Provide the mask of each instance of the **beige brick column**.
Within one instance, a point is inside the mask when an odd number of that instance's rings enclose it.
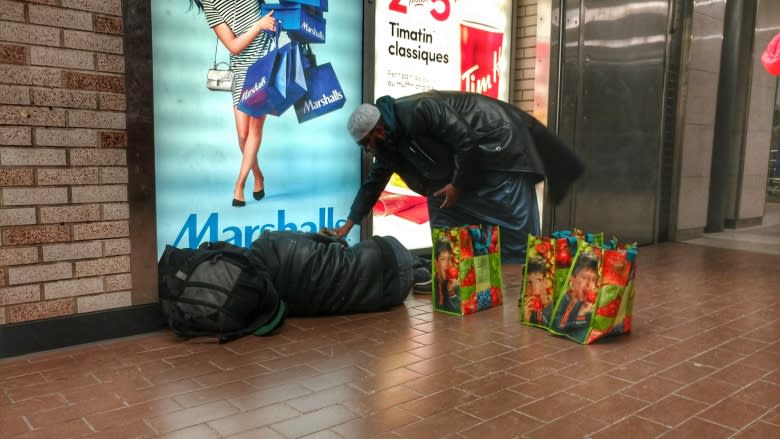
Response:
[[[0,0],[0,325],[127,306],[131,305],[129,214],[127,195],[127,177],[122,4],[120,0],[42,0],[30,1]]]
[[[534,76],[536,60],[537,12],[537,0],[516,0],[515,11],[516,11],[514,35],[514,47],[515,65],[513,89],[514,103],[525,111],[533,114],[534,108]]]

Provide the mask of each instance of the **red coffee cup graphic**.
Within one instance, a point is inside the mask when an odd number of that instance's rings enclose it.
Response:
[[[503,49],[503,33],[500,29],[484,24],[468,21],[462,21],[460,25],[461,47],[461,91],[480,93],[498,99],[500,73],[500,61]]]

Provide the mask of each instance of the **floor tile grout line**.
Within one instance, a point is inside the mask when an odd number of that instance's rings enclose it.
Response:
[[[26,415],[22,415],[21,417],[26,425],[29,431],[27,432],[32,432],[37,430],[34,428]]]
[[[689,383],[684,385],[673,392],[656,401],[651,402],[636,398],[630,395],[619,393],[621,396],[630,398],[645,403],[643,407],[620,419],[621,420],[635,415],[638,416],[639,412],[651,406],[659,401],[664,399],[670,396],[675,396],[680,397],[701,403],[705,405],[709,403],[702,401],[693,399],[677,394],[678,391],[688,387],[705,378],[709,377],[714,374],[722,370],[726,367],[733,365],[742,360],[740,359],[718,369],[708,374],[701,377],[692,383]],[[751,383],[746,385],[741,388],[736,390],[730,394],[726,397],[712,404],[709,404],[707,407],[696,414],[686,419],[677,425],[680,425],[721,402],[727,399],[733,395],[741,391],[746,389],[750,385],[760,380],[760,378]],[[692,357],[691,357],[674,364],[655,373],[644,379],[639,381],[640,382],[645,380],[651,377],[656,376],[663,378],[659,374],[671,369],[685,362],[690,361]],[[573,413],[579,412],[594,404],[595,404],[613,395],[608,395],[598,400],[594,401],[590,404],[580,408],[574,411]],[[601,431],[621,421],[620,420],[614,422],[608,426],[603,428],[597,431]],[[715,346],[706,351],[707,353],[711,350],[715,349],[723,344],[723,343]],[[557,392],[547,396],[548,397],[552,396],[558,393],[561,393],[565,391],[565,388],[564,390]],[[561,416],[550,421],[546,423],[554,422],[554,421],[563,417]],[[773,372],[771,371],[765,373],[761,378]],[[705,352],[700,352],[696,356],[700,355]],[[536,429],[544,427],[542,425]],[[675,382],[680,383],[674,380],[670,380]],[[542,375],[545,376],[552,374]],[[657,352],[663,349],[653,352]],[[729,341],[723,342],[725,343]],[[520,406],[519,408],[524,406]]]
[[[99,431],[88,421],[87,416],[83,416],[79,418],[92,430],[93,433],[95,433]]]
[[[760,419],[755,422],[764,422],[775,426],[780,427],[780,420],[777,421],[779,422],[773,422],[769,420],[764,419]],[[780,409],[780,403],[778,403],[778,404],[774,406],[775,407],[771,409],[772,411]]]
[[[780,408],[780,404],[776,404],[775,406],[766,410],[761,416],[750,422],[741,428],[737,429],[737,431],[733,435],[729,436],[732,437],[745,431],[751,426],[760,422],[765,422],[761,420],[765,416],[778,408]]]
[[[695,381],[687,384],[668,394],[663,398],[661,400],[670,396],[674,396],[686,399],[703,404],[708,406],[678,424],[678,426],[683,424],[691,419],[697,417],[702,413],[708,410],[722,402],[730,398],[734,395],[746,389],[751,385],[759,381],[764,377],[774,372],[771,371],[767,372],[759,378],[750,383],[745,385],[723,398],[712,403],[694,399],[677,393],[681,390],[691,386],[703,379],[708,378],[722,370],[726,367],[734,365],[740,361],[735,361],[719,369],[701,377]],[[660,401],[658,400],[643,408],[642,410]],[[668,370],[682,363],[681,362],[662,371]],[[721,425],[714,422],[707,421],[716,425]],[[637,416],[640,410],[634,413]],[[728,427],[729,429],[734,430],[734,428]],[[690,360],[684,360],[684,362]]]

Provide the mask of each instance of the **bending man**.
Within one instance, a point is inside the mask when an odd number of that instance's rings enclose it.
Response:
[[[546,178],[550,200],[556,204],[565,194],[569,186],[583,171],[581,162],[565,144],[530,115],[507,103],[479,94],[460,92],[429,91],[397,99],[387,96],[378,99],[376,105],[362,104],[355,109],[347,123],[350,135],[374,160],[371,170],[354,199],[346,224],[334,231],[340,236],[344,236],[369,213],[393,174],[397,173],[412,190],[427,197],[431,227],[460,226],[466,224],[491,224],[501,226],[502,261],[507,262],[524,262],[527,234],[540,234],[540,220],[534,185]]]

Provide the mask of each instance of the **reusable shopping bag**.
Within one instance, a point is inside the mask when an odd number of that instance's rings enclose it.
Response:
[[[589,344],[603,337],[627,333],[631,331],[632,308],[635,291],[634,277],[637,252],[635,244],[618,245],[616,238],[604,243],[602,234],[585,234],[577,229],[573,231],[554,232],[551,237],[538,237],[529,235],[523,284],[520,301],[520,322],[527,325],[541,327],[555,334],[565,336],[580,343]]]
[[[277,32],[273,48],[260,58],[248,69],[238,104],[238,110],[255,117],[270,113],[277,106],[284,102],[286,95],[287,75],[286,66],[290,50],[290,42],[281,48],[278,47],[279,32]]]
[[[281,26],[281,30],[286,31],[288,36],[292,39],[302,42],[317,43],[325,43],[326,21],[319,12],[313,14],[310,8],[306,7],[298,3],[286,3],[282,4],[264,4],[261,8],[261,15],[264,15],[273,10],[273,17],[279,21]]]
[[[524,280],[519,304],[521,308],[521,322],[534,326],[548,327],[552,308],[564,290],[568,274],[580,240],[600,244],[603,240],[603,234],[586,234],[578,229],[553,232],[549,237],[529,235],[527,244],[526,261],[524,267]],[[544,293],[542,292],[540,282],[544,280]]]
[[[289,43],[289,51],[284,53],[285,60],[280,61],[279,68],[284,70],[286,76],[285,85],[285,98],[274,106],[269,113],[276,116],[280,116],[289,108],[306,95],[307,87],[302,63],[301,46],[296,42]]]
[[[435,311],[462,316],[503,304],[503,285],[501,265],[499,226],[469,225],[464,227],[432,228],[433,256],[432,279],[433,289],[432,302]]]
[[[595,302],[595,312],[592,317],[591,328],[584,343],[589,343],[606,336],[625,334],[631,331],[633,302],[635,293],[634,274],[635,276],[636,246],[631,245],[622,248],[612,249],[604,249],[602,256],[602,267],[600,283]]]
[[[339,109],[343,107],[346,102],[346,98],[331,63],[327,63],[319,65],[312,65],[304,71],[307,88],[307,94],[294,105],[299,124],[305,122]]]

